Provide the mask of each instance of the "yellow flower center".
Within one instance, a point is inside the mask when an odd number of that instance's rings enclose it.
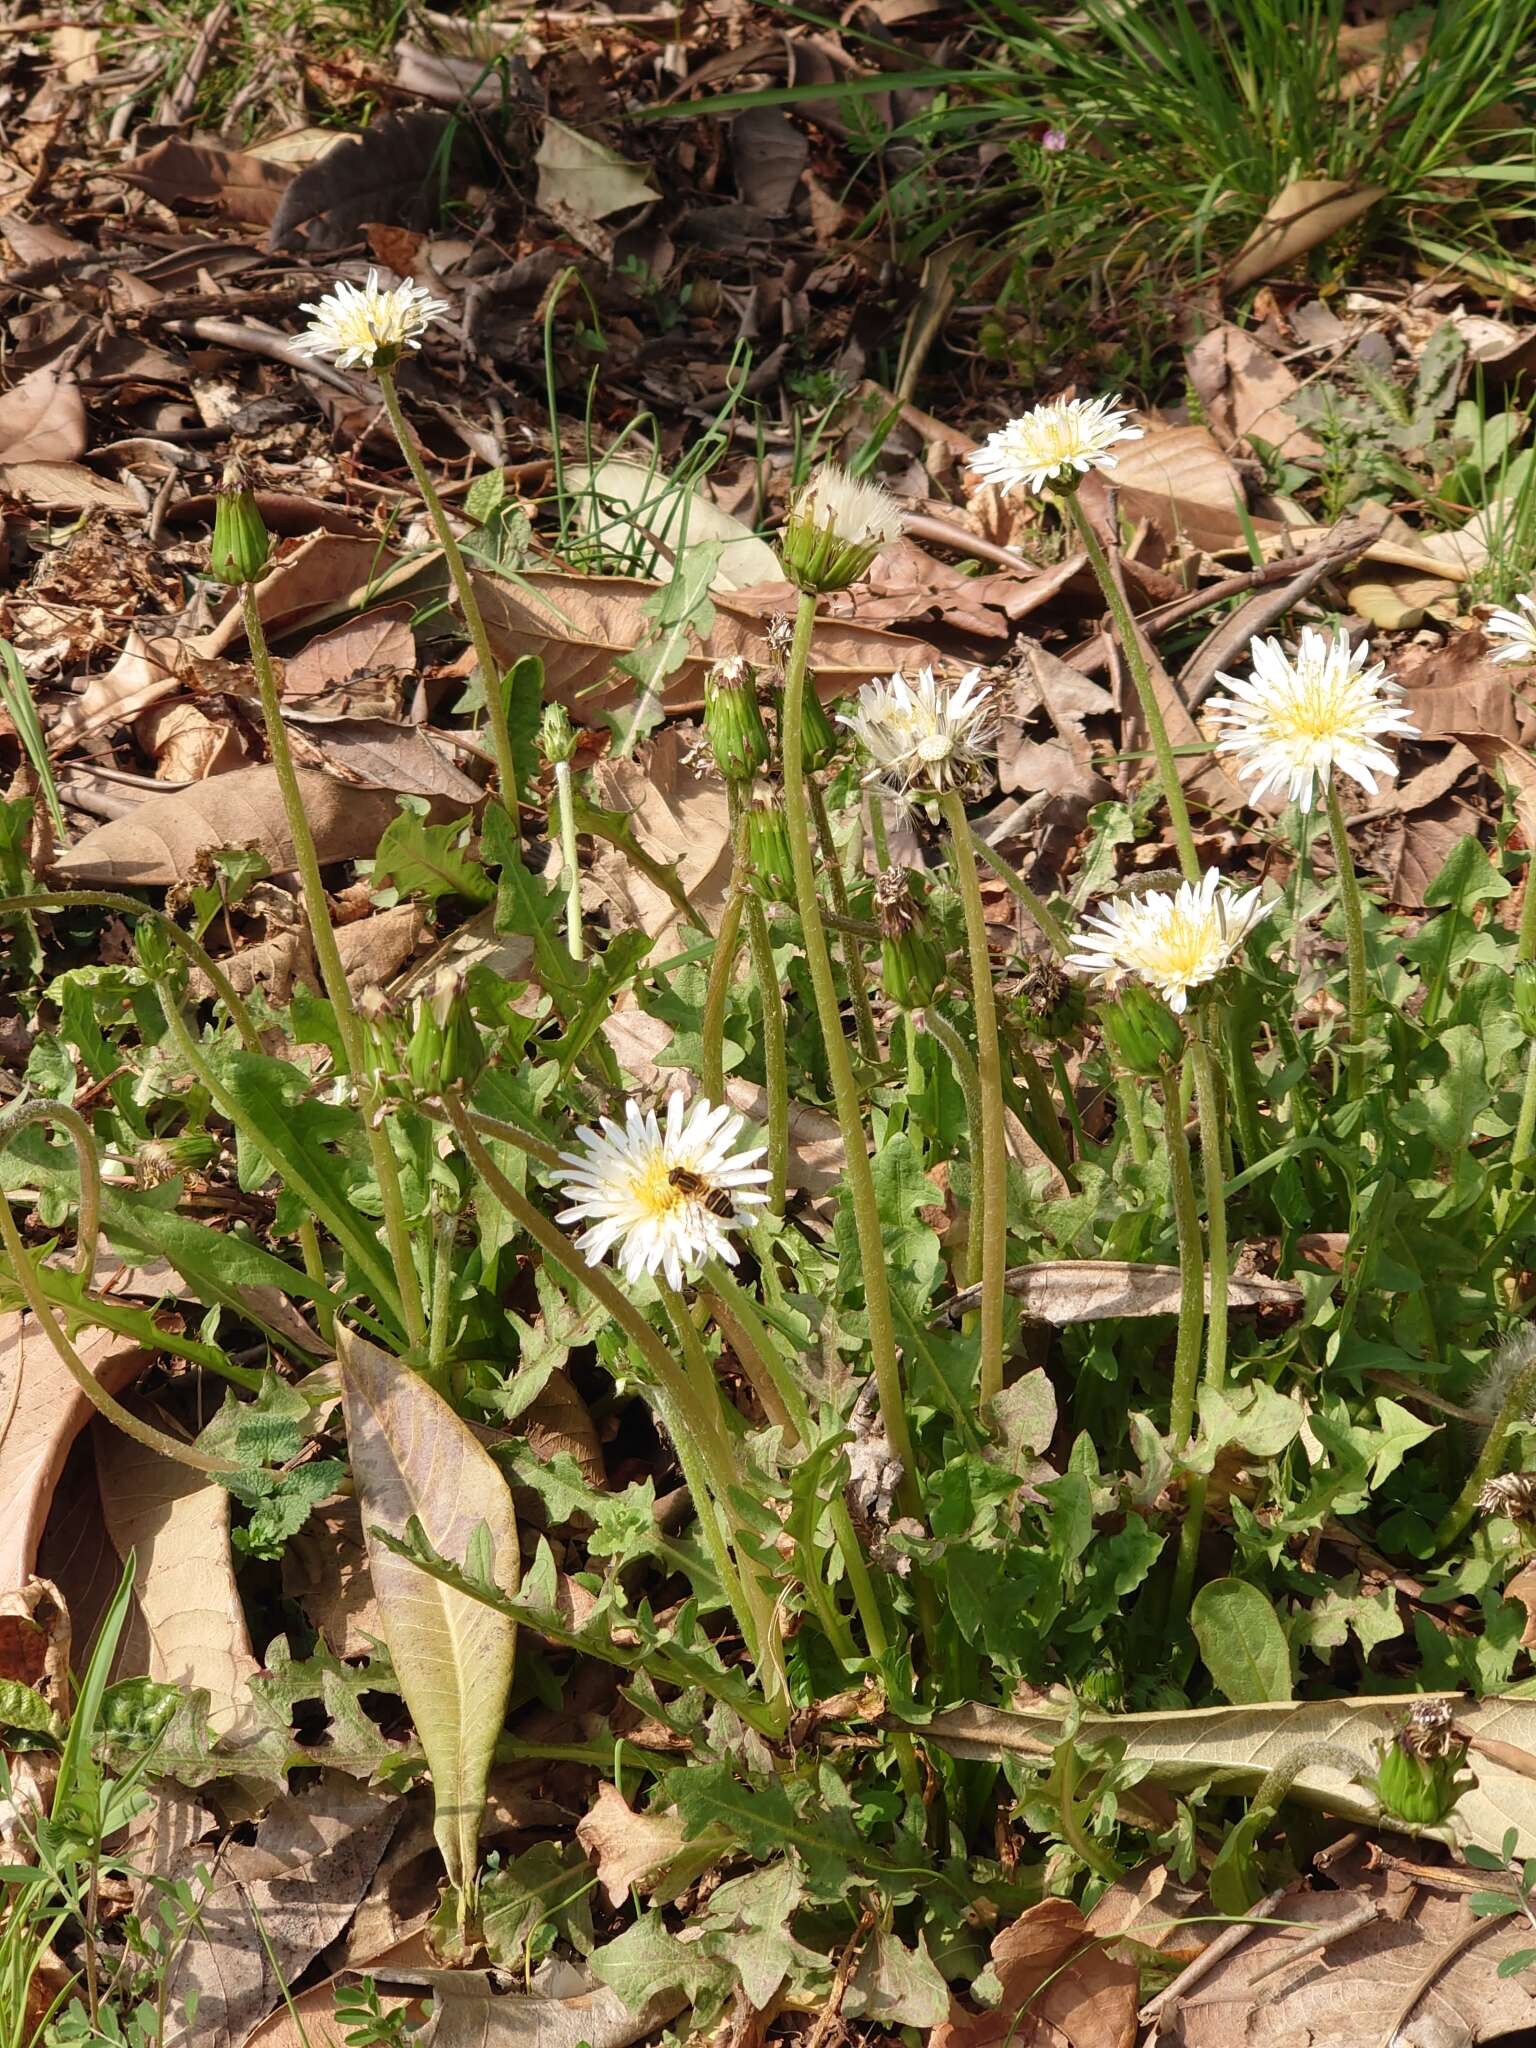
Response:
[[[673,1184],[669,1177],[671,1169],[665,1157],[658,1154],[647,1162],[633,1184],[633,1195],[636,1202],[653,1219],[659,1220],[671,1214],[691,1198]]]

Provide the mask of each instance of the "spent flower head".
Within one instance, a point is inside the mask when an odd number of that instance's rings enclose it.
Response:
[[[448,312],[448,305],[409,280],[390,287],[381,286],[378,271],[372,267],[362,288],[343,279],[317,302],[302,302],[300,310],[314,317],[298,338],[298,346],[307,353],[329,358],[343,368],[358,366],[373,368],[393,366],[407,348],[419,349],[422,334],[434,319]]]
[[[595,1260],[615,1249],[618,1266],[631,1283],[660,1272],[674,1289],[711,1257],[738,1262],[729,1232],[752,1224],[755,1209],[767,1201],[763,1186],[772,1176],[757,1164],[766,1147],[737,1148],[747,1121],[728,1107],[712,1105],[701,1096],[688,1106],[680,1089],[667,1098],[664,1120],[628,1101],[623,1127],[609,1117],[578,1131],[582,1149],[560,1155],[568,1171],[562,1190],[570,1203],[557,1220],[587,1225],[576,1240],[578,1248]]]
[[[1110,990],[1130,976],[1158,992],[1176,1014],[1185,1011],[1191,991],[1213,980],[1227,966],[1262,910],[1260,890],[1234,890],[1213,867],[1198,884],[1184,882],[1174,892],[1152,891],[1111,901],[1081,924],[1067,965],[1089,974]]]
[[[879,782],[905,799],[954,790],[972,792],[985,778],[984,758],[994,748],[997,723],[991,685],[982,681],[980,668],[969,669],[954,686],[939,681],[927,665],[912,679],[900,674],[867,683],[858,692],[852,712],[839,714],[839,722],[852,732],[873,762],[865,782]]]
[[[1507,1473],[1493,1477],[1484,1484],[1477,1501],[1478,1511],[1486,1515],[1503,1517],[1518,1524],[1536,1525],[1536,1474],[1520,1473]]]
[[[903,523],[897,502],[881,485],[852,475],[840,466],[827,464],[820,467],[792,500],[782,539],[781,555],[788,578],[802,589],[825,592],[846,588],[864,574],[880,550],[901,537]]]
[[[1089,468],[1110,471],[1117,465],[1112,450],[1117,444],[1142,437],[1142,430],[1131,425],[1117,395],[1090,400],[1056,399],[1037,406],[990,435],[968,464],[971,474],[982,482],[996,485],[1003,492],[1074,491]]]
[[[1485,632],[1489,638],[1501,640],[1504,644],[1496,649],[1491,657],[1494,662],[1504,664],[1536,664],[1536,597],[1522,593],[1516,596],[1515,603],[1521,609],[1495,608],[1485,623]]]
[[[1401,691],[1380,663],[1371,664],[1368,641],[1352,649],[1343,628],[1331,635],[1305,626],[1293,656],[1278,639],[1253,638],[1249,648],[1250,676],[1240,678],[1217,672],[1231,695],[1212,699],[1207,712],[1218,733],[1217,752],[1235,757],[1239,777],[1254,779],[1253,797],[1280,786],[1305,811],[1341,772],[1375,794],[1378,776],[1393,779],[1397,762],[1381,743],[1382,737],[1414,738],[1418,730],[1400,704]]]

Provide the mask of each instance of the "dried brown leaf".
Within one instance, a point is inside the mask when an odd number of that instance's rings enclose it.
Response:
[[[212,718],[197,704],[181,700],[154,705],[135,721],[135,735],[146,754],[154,759],[156,777],[170,782],[200,781],[245,765],[245,741],[232,720]]]
[[[278,874],[293,868],[294,851],[274,770],[268,764],[241,769],[146,801],[127,816],[111,820],[89,832],[56,857],[52,872],[78,882],[92,881],[129,886],[164,885],[186,879],[201,856],[224,847],[254,845]],[[309,769],[298,772],[307,817],[322,863],[371,855],[397,810],[396,798],[386,791],[356,788]]]
[[[1225,322],[1208,330],[1186,353],[1187,371],[1213,428],[1229,446],[1254,435],[1294,458],[1320,456],[1321,448],[1286,409],[1298,388],[1294,375],[1251,334]]]
[[[8,1310],[0,1318],[0,1498],[6,1505],[0,1521],[0,1591],[18,1587],[30,1576],[57,1485],[73,1443],[95,1412],[32,1316]],[[80,1330],[74,1344],[87,1368],[108,1393],[119,1394],[139,1377],[151,1362],[150,1355],[125,1337],[95,1325]]]
[[[1536,848],[1536,765],[1527,748],[1504,736],[1484,732],[1468,733],[1454,734],[1462,747],[1486,769],[1510,786],[1522,836],[1527,847]]]
[[[33,462],[72,463],[85,452],[88,436],[84,404],[75,377],[51,365],[33,370],[0,396],[0,461],[10,465]]]
[[[412,724],[387,718],[356,717],[309,720],[299,713],[291,713],[290,735],[297,758],[324,769],[356,788],[434,798],[461,811],[478,803],[485,792],[425,733]]]
[[[214,206],[230,219],[259,226],[272,222],[292,181],[291,170],[245,153],[172,135],[120,168],[117,174],[174,209],[192,202]]]
[[[1297,178],[1287,183],[1271,202],[1261,222],[1226,269],[1222,281],[1229,292],[1235,293],[1265,274],[1281,271],[1355,221],[1382,197],[1384,188],[1335,179]]]
[[[1032,1907],[994,1937],[990,1953],[992,1970],[1002,1984],[1002,1996],[991,2009],[971,2014],[953,2003],[950,2017],[930,2035],[930,2048],[1079,2048],[1132,2048],[1136,2035],[1138,1975],[1133,1965],[1113,1959],[1094,1943],[1080,1909],[1070,1901],[1051,1897]]]
[[[363,672],[385,671],[404,674],[414,669],[416,652],[409,605],[379,606],[317,636],[284,663],[283,694],[289,704],[307,695],[318,694]]]
[[[1142,438],[1118,458],[1112,479],[1092,478],[1087,504],[1099,504],[1110,484],[1114,487],[1122,516],[1148,520],[1176,556],[1192,548],[1215,551],[1243,544],[1244,530],[1239,508],[1246,502],[1242,479],[1209,429],[1203,426],[1169,427],[1150,422]],[[1256,521],[1261,532],[1271,522]]]
[[[367,1655],[371,1641],[382,1641],[382,1625],[368,1568],[365,1539],[357,1500],[349,1495],[319,1505],[304,1526],[284,1547],[281,1570],[284,1596],[293,1601],[336,1656],[346,1658]]]
[[[642,1814],[632,1809],[616,1786],[606,1781],[598,1785],[593,1806],[576,1826],[577,1841],[596,1865],[598,1879],[614,1908],[622,1907],[634,1888],[651,1896],[662,1890],[668,1868],[681,1860],[689,1868],[681,1882],[689,1882],[698,1870],[685,1855],[685,1829],[676,1814]]]
[[[97,511],[139,513],[140,500],[126,485],[104,478],[77,462],[25,460],[0,464],[0,494],[22,502],[38,511]]]
[[[1087,1259],[1045,1262],[1009,1269],[1006,1276],[1007,1291],[1019,1301],[1025,1318],[1057,1327],[1106,1317],[1125,1318],[1178,1314],[1180,1279],[1179,1267],[1112,1260]],[[1302,1291],[1291,1282],[1233,1276],[1228,1282],[1228,1304],[1234,1308],[1294,1310],[1302,1305]],[[961,1290],[945,1306],[945,1315],[958,1314],[974,1306],[980,1297],[980,1287]]]
[[[600,761],[593,775],[601,806],[626,813],[642,850],[674,869],[691,904],[713,927],[722,915],[733,859],[725,781],[708,761],[684,759],[684,737],[677,727],[666,727],[632,759]],[[658,939],[675,934],[683,920],[671,898],[615,849],[602,843],[593,856],[591,875],[625,923]]]
[[[303,247],[313,256],[339,251],[355,241],[364,227],[374,223],[426,230],[435,215],[441,183],[440,153],[446,147],[450,158],[461,158],[468,141],[464,128],[441,113],[417,110],[383,115],[359,135],[335,147],[294,176],[271,216],[270,246],[275,250]]]
[[[227,1490],[98,1421],[93,1429],[103,1512],[112,1541],[122,1561],[134,1553],[136,1594],[151,1641],[150,1676],[188,1689],[202,1687],[209,1695],[209,1726],[220,1735],[238,1726],[249,1708],[248,1682],[261,1669],[253,1656],[234,1574],[229,1541],[230,1496]]]
[[[517,1421],[535,1455],[546,1462],[564,1454],[571,1457],[589,1484],[601,1490],[607,1485],[606,1468],[597,1432],[590,1411],[567,1373],[558,1367],[551,1372],[543,1388]]]

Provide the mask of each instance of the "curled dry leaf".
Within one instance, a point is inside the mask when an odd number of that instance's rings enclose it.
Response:
[[[614,1909],[622,1907],[633,1890],[669,1898],[700,1873],[703,1863],[688,1854],[684,1825],[675,1813],[661,1815],[636,1813],[613,1783],[600,1782],[591,1808],[576,1826],[576,1837],[597,1868],[598,1879]],[[706,1847],[702,1853],[706,1862],[713,1859],[713,1851]]]
[[[0,1498],[6,1505],[0,1521],[0,1592],[22,1585],[32,1571],[56,1487],[74,1441],[95,1413],[32,1316],[9,1310],[0,1317]],[[95,1325],[81,1330],[74,1345],[87,1367],[108,1393],[119,1394],[148,1368],[150,1355],[128,1339]]]
[[[29,373],[0,396],[0,461],[9,464],[29,462],[73,462],[84,453],[88,440],[85,410],[78,383],[70,373],[45,365]]]
[[[1335,179],[1297,178],[1289,181],[1270,203],[1262,220],[1224,272],[1223,283],[1229,292],[1236,293],[1268,272],[1283,270],[1359,218],[1383,196],[1384,188]]]
[[[303,247],[313,256],[340,250],[355,242],[366,224],[378,223],[425,230],[432,222],[448,159],[461,158],[468,145],[468,134],[441,112],[414,111],[382,115],[359,135],[332,148],[286,183],[280,202],[266,218],[271,221],[270,246],[275,250]]]
[[[253,1656],[233,1569],[229,1540],[230,1496],[226,1489],[99,1422],[93,1428],[102,1506],[109,1534],[121,1561],[134,1553],[136,1595],[151,1642],[150,1676],[190,1689],[203,1688],[209,1696],[209,1725],[217,1735],[229,1732],[242,1722],[249,1706],[248,1683],[261,1669]]]
[[[1138,1974],[1133,1964],[1114,1960],[1095,1942],[1080,1909],[1068,1899],[1049,1898],[1032,1907],[994,1937],[990,1949],[991,1970],[1001,1985],[1001,1996],[989,2010],[972,2013],[952,2002],[950,2014],[930,2035],[930,2048],[1043,2048],[1132,2048],[1136,2035]]]
[[[492,1609],[440,1583],[378,1540],[375,1529],[403,1541],[412,1520],[418,1522],[434,1550],[462,1565],[483,1531],[489,1532],[491,1573],[497,1586],[515,1593],[521,1569],[512,1498],[501,1473],[469,1428],[422,1378],[368,1342],[338,1327],[338,1347],[349,1450],[384,1637],[433,1777],[436,1837],[452,1884],[462,1891],[472,1880],[486,1785],[512,1679],[516,1625]]]
[[[1011,1269],[1006,1274],[1007,1291],[1020,1302],[1024,1318],[1057,1327],[1109,1317],[1128,1318],[1178,1314],[1181,1275],[1178,1267],[1111,1260],[1070,1260],[1045,1262]],[[1232,1276],[1228,1282],[1229,1307],[1291,1311],[1302,1307],[1301,1288],[1287,1281]],[[956,1316],[975,1306],[981,1296],[979,1286],[959,1291],[945,1306],[944,1315]]]
[[[293,868],[295,854],[274,769],[265,764],[237,770],[146,801],[125,817],[113,819],[87,833],[56,857],[52,873],[67,880],[125,886],[165,885],[186,879],[202,856],[229,845],[254,846],[278,875]],[[398,808],[393,792],[353,787],[313,770],[299,770],[299,782],[308,819],[322,864],[371,855]]]
[[[245,765],[245,742],[233,722],[211,718],[199,705],[183,700],[154,705],[140,716],[135,725],[136,736],[144,751],[154,759],[157,779],[173,782],[202,781]]]

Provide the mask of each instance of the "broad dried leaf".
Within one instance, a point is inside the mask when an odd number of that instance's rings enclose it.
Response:
[[[407,592],[412,596],[447,590],[446,572],[437,553],[402,559],[373,539],[330,531],[310,533],[282,556],[256,589],[257,607],[267,635],[271,641],[376,607],[384,596]],[[241,603],[233,601],[210,632],[184,644],[200,659],[219,658],[244,642],[244,628]]]
[[[1483,767],[1510,786],[1521,833],[1527,847],[1536,847],[1536,765],[1527,749],[1502,735],[1466,732],[1453,735]]]
[[[102,1505],[107,1527],[120,1560],[134,1552],[136,1592],[152,1646],[150,1676],[190,1689],[202,1687],[209,1695],[209,1725],[217,1735],[233,1730],[244,1718],[249,1705],[248,1681],[258,1674],[236,1585],[229,1543],[230,1495],[226,1489],[99,1422],[93,1428]]]
[[[9,465],[30,462],[74,462],[86,449],[88,437],[84,404],[74,376],[47,364],[29,373],[0,396],[0,460]]]
[[[232,720],[211,718],[198,704],[182,700],[154,705],[136,721],[135,735],[144,751],[154,759],[157,779],[174,782],[201,781],[246,765],[244,739]]]
[[[1361,1854],[1331,1868],[1327,1888],[1297,1887],[1288,1892],[1275,1917],[1296,1926],[1254,1931],[1164,2016],[1157,2038],[1180,2048],[1385,2048],[1474,2048],[1477,2043],[1528,2040],[1532,2004],[1528,1975],[1498,1976],[1500,1959],[1532,1944],[1531,1930],[1523,1915],[1472,1923],[1462,1897],[1429,1884],[1408,1890],[1398,1872],[1367,1868]],[[1331,1927],[1339,1929],[1324,1951],[1297,1955],[1298,1944]],[[1377,1917],[1365,1927],[1348,1925],[1373,1906]]]
[[[39,511],[101,511],[136,514],[141,510],[140,501],[126,485],[101,476],[77,462],[28,460],[0,464],[0,492]]]
[[[167,2048],[243,2048],[252,2030],[282,2003],[290,1985],[342,1933],[373,1879],[401,1811],[397,1797],[333,1773],[301,1793],[280,1795],[261,1821],[254,1845],[230,1844],[214,1866],[214,1890],[202,1904],[173,1968]],[[189,1880],[211,1860],[207,1846],[193,1845],[174,1875]],[[195,1993],[195,2018],[187,2017],[187,2002]]]
[[[781,107],[766,106],[744,109],[730,120],[730,149],[737,191],[744,202],[773,217],[790,212],[809,158],[809,139]]]
[[[1200,426],[1165,427],[1151,422],[1140,440],[1119,456],[1110,484],[1115,489],[1121,513],[1132,520],[1147,519],[1176,555],[1194,548],[1213,552],[1243,544],[1244,532],[1239,510],[1246,502],[1242,479],[1208,428]],[[1088,503],[1102,499],[1106,486],[1103,479],[1094,479]],[[1260,519],[1257,524],[1261,531],[1271,523]]]
[[[284,1596],[293,1601],[337,1657],[348,1658],[368,1655],[371,1640],[382,1640],[382,1623],[368,1568],[365,1539],[357,1501],[349,1496],[321,1504],[284,1547],[281,1568]]]
[[[1151,1782],[1179,1790],[1219,1772],[1232,1774],[1231,1790],[1251,1793],[1272,1766],[1295,1753],[1331,1744],[1360,1756],[1362,1774],[1374,1774],[1376,1745],[1390,1738],[1401,1724],[1403,1704],[1379,1696],[1159,1713],[1084,1716],[1081,1731],[1085,1743],[1105,1739],[1125,1743],[1128,1758],[1149,1764]],[[1506,1830],[1514,1827],[1519,1858],[1536,1852],[1536,1701],[1491,1697],[1481,1701],[1450,1697],[1459,1729],[1474,1739],[1472,1766],[1478,1782],[1458,1800],[1442,1832],[1450,1841],[1498,1850]],[[1004,1710],[973,1704],[936,1715],[926,1729],[930,1737],[955,1756],[996,1763],[1005,1754],[1045,1755],[1060,1736],[1061,1714],[1045,1710]],[[1298,1778],[1289,1797],[1355,1822],[1371,1822],[1380,1816],[1373,1794],[1337,1766],[1310,1764]],[[1484,1741],[1524,1753],[1518,1769],[1497,1752],[1476,1747]]]
[[[87,833],[56,857],[51,873],[73,881],[132,886],[167,885],[187,878],[202,855],[224,847],[254,845],[276,875],[292,870],[295,854],[274,769],[265,764],[238,770],[146,801],[125,817],[113,819]],[[352,787],[322,773],[300,769],[298,778],[309,823],[322,864],[371,855],[399,807],[392,792]]]
[[[122,167],[117,174],[175,210],[189,203],[212,205],[230,219],[262,227],[273,221],[292,182],[292,171],[252,155],[171,136]]]
[[[591,223],[659,198],[647,168],[631,164],[592,137],[549,116],[535,160],[539,175],[535,203],[541,210]]]
[[[50,730],[51,746],[56,753],[112,726],[127,723],[182,687],[187,644],[167,636],[146,637],[130,626],[117,659],[110,668],[88,679],[84,691],[64,705],[53,717]]]
[[[734,859],[725,781],[708,761],[684,759],[683,736],[678,727],[667,727],[639,750],[635,759],[598,762],[593,774],[601,806],[627,814],[641,849],[674,870],[691,904],[713,927],[722,915]],[[670,897],[606,842],[595,850],[591,874],[627,926],[637,928],[660,941],[678,931],[684,919]]]
[[[1230,324],[1220,324],[1207,331],[1186,353],[1189,377],[1215,430],[1229,445],[1253,435],[1293,457],[1316,457],[1322,449],[1286,409],[1298,388],[1296,377],[1251,334]]]
[[[1181,1279],[1178,1266],[1087,1259],[1045,1262],[1008,1269],[1006,1288],[1019,1301],[1024,1318],[1057,1327],[1109,1317],[1127,1318],[1178,1314]],[[1229,1307],[1294,1311],[1302,1305],[1302,1290],[1288,1281],[1233,1276],[1228,1283]],[[974,1287],[958,1292],[945,1307],[946,1316],[962,1313],[978,1303],[981,1289]]]
[[[435,218],[440,186],[436,173],[445,141],[451,155],[460,153],[464,139],[457,123],[451,131],[447,114],[418,110],[383,115],[360,135],[332,149],[293,177],[272,216],[269,243],[274,251],[302,247],[313,256],[338,251],[357,240],[365,225],[380,224],[425,230]]]
[[[619,658],[654,637],[655,628],[643,608],[662,586],[639,579],[576,576],[539,572],[512,583],[476,572],[475,585],[495,655],[508,666],[521,655],[538,655],[545,663],[547,695],[564,703],[581,723],[598,724],[603,711],[631,705],[639,687],[629,675],[613,675]],[[924,662],[943,663],[944,656],[918,640],[847,622],[824,618],[817,625],[812,651],[820,692],[825,699],[848,693],[875,676]],[[739,653],[761,667],[770,661],[763,614],[736,598],[714,596],[715,622],[707,642],[689,654],[665,682],[662,707],[671,715],[702,709],[704,676],[712,662]]]
[[[409,605],[378,606],[314,638],[304,648],[283,663],[283,694],[286,704],[328,690],[362,672],[383,670],[403,674],[415,668],[416,650]]]
[[[462,1891],[472,1883],[486,1785],[512,1679],[516,1626],[488,1607],[439,1583],[376,1539],[375,1528],[403,1541],[413,1519],[439,1554],[464,1564],[481,1529],[489,1531],[491,1573],[497,1585],[513,1593],[519,1582],[519,1547],[511,1496],[501,1473],[468,1427],[419,1375],[364,1340],[338,1327],[338,1347],[349,1449],[384,1636],[433,1776],[435,1831],[451,1883]]]
[[[1290,181],[1270,203],[1263,218],[1223,274],[1227,290],[1236,293],[1265,274],[1283,270],[1360,217],[1383,196],[1384,188],[1333,179],[1300,178]]]
[[[440,799],[443,804],[461,811],[478,803],[485,793],[428,735],[412,724],[389,718],[330,718],[311,720],[293,712],[290,735],[297,758],[326,769],[355,788]]]
[[[420,2040],[422,2048],[627,2048],[656,2031],[683,2009],[685,2001],[673,1991],[652,1998],[641,2011],[632,2011],[608,1986],[594,1983],[587,1972],[558,1962],[546,1965],[535,1975],[533,1992],[502,1995],[485,1973],[429,1971],[397,1973],[400,1981],[430,1986],[436,1997],[434,2014]]]
[[[96,1413],[32,1317],[17,1310],[0,1315],[0,1498],[6,1505],[0,1524],[0,1592],[21,1586],[31,1574],[56,1487],[75,1439]],[[149,1354],[125,1337],[93,1325],[78,1332],[74,1346],[91,1373],[109,1393],[120,1394],[152,1363]]]
[[[616,1786],[606,1780],[599,1784],[593,1806],[576,1826],[576,1838],[596,1866],[598,1879],[615,1910],[623,1906],[634,1888],[649,1896],[663,1890],[668,1868],[685,1856],[685,1828],[677,1814],[642,1814],[632,1809]],[[689,1865],[684,1882],[691,1881],[698,1869]]]
[[[972,2014],[952,2003],[950,2015],[930,2036],[930,2048],[1042,2048],[1132,2048],[1136,2035],[1138,1974],[1133,1964],[1114,1960],[1095,1942],[1079,1908],[1069,1900],[1051,1897],[1030,1908],[993,1938],[990,1954],[992,1972],[1002,1985],[1002,1995],[990,2009]]]
[[[553,1368],[541,1391],[517,1419],[517,1426],[538,1458],[546,1462],[564,1454],[570,1456],[589,1483],[600,1490],[607,1486],[606,1468],[595,1423],[587,1404],[566,1371]]]

